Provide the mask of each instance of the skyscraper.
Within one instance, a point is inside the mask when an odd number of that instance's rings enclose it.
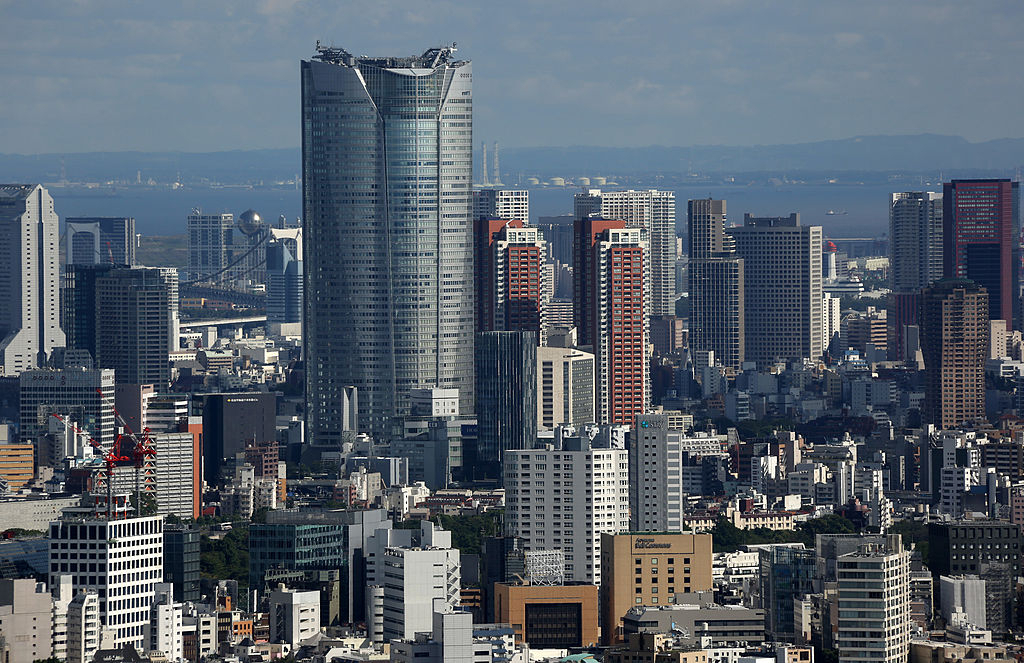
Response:
[[[232,214],[203,214],[197,209],[187,217],[187,228],[189,263],[187,279],[224,286],[232,280],[231,267],[234,256],[233,245],[234,218]]]
[[[739,370],[745,358],[744,260],[736,255],[732,238],[725,232],[726,200],[699,199],[688,201],[689,264],[688,269],[690,311],[689,328],[689,344],[693,350],[713,351],[717,362],[726,367]]]
[[[125,266],[135,265],[136,245],[135,219],[130,217],[67,217],[65,226],[64,243],[65,265],[88,265],[101,264]]]
[[[12,376],[41,365],[53,348],[65,346],[65,336],[59,324],[60,306],[58,266],[58,218],[54,210],[53,199],[42,185],[0,185],[0,376]]]
[[[590,218],[576,220],[576,249],[574,259],[574,319],[580,334],[580,345],[590,346],[595,357],[596,406],[598,423],[631,424],[636,416],[645,412],[649,403],[648,364],[646,353],[648,325],[644,266],[648,251],[640,228],[627,228],[625,222]]]
[[[536,333],[528,331],[493,331],[478,334],[476,341],[476,392],[478,407],[478,463],[488,477],[501,478],[500,468],[504,455],[508,450],[533,448],[537,438],[537,348]]]
[[[910,633],[909,580],[910,553],[899,548],[892,550],[866,545],[858,551],[838,556],[838,590],[836,604],[838,619],[837,643],[840,663],[854,663],[871,660],[880,663],[902,663],[908,659]]]
[[[302,323],[303,288],[302,229],[279,229],[273,228],[269,230],[271,237],[266,247],[266,269],[267,315],[268,323]]]
[[[518,330],[537,332],[539,342],[543,339],[544,321],[544,305],[548,299],[544,291],[545,277],[543,269],[547,245],[537,228],[526,227],[524,222],[482,218],[475,221],[475,256],[477,319],[477,331]]]
[[[943,185],[943,275],[948,278],[967,278],[984,287],[988,293],[990,319],[1005,319],[1008,330],[1019,326],[1019,183],[1004,179],[984,180],[954,180]]]
[[[935,192],[902,192],[891,194],[889,226],[890,232],[890,270],[891,288],[895,291],[915,291],[942,277],[943,239],[943,195]]]
[[[408,391],[425,386],[460,389],[460,411],[473,413],[473,336],[474,330],[472,232],[472,75],[470,62],[455,60],[453,47],[443,47],[412,57],[356,57],[338,48],[319,48],[316,57],[301,64],[302,79],[305,284],[306,303],[304,333],[309,434],[319,444],[340,443],[342,388],[351,385],[358,387],[362,418],[373,432],[385,431],[388,418],[408,412]]]
[[[988,295],[980,285],[966,279],[941,279],[922,291],[919,315],[921,344],[925,365],[925,389],[924,410],[925,420],[942,428],[958,427],[965,422],[979,422],[985,420],[985,385],[984,364],[988,355],[989,333]]]
[[[649,300],[648,314],[654,316],[673,315],[675,311],[676,215],[674,192],[657,190],[639,191],[632,190],[615,192],[592,189],[586,193],[576,194],[574,204],[575,219],[580,220],[594,214],[606,219],[619,219],[625,221],[627,228],[642,228],[645,234],[642,239],[646,241],[649,248],[647,271]]]
[[[529,190],[501,189],[475,189],[473,193],[473,216],[474,220],[482,218],[494,219],[517,220],[529,223]]]
[[[172,268],[137,268],[111,270],[95,279],[96,318],[95,323],[95,360],[98,367],[115,369],[118,382],[134,384],[153,384],[162,391],[170,381],[169,353],[177,348],[178,334],[178,288],[177,271]]]
[[[744,261],[745,358],[762,366],[776,361],[807,358],[816,359],[822,355],[822,226],[801,226],[798,212],[786,217],[754,217],[746,213],[743,226],[727,230],[735,242],[736,252]]]

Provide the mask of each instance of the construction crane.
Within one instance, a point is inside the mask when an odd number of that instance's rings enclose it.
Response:
[[[59,414],[50,415],[78,434],[86,436],[88,442],[100,457],[105,466],[104,473],[106,477],[107,488],[106,513],[108,520],[117,515],[113,507],[113,496],[112,491],[114,468],[126,462],[130,462],[132,458],[123,454],[120,448],[120,435],[115,441],[113,445],[109,448],[104,447],[100,442]]]

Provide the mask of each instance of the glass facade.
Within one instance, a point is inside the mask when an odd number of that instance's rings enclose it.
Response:
[[[304,254],[306,304],[304,329],[310,436],[320,445],[340,442],[342,431],[342,389],[351,384],[358,388],[362,429],[386,432],[388,418],[408,412],[408,391],[414,387],[459,388],[462,413],[473,412],[473,268],[471,226],[472,194],[472,65],[451,59],[451,49],[433,49],[413,58],[356,58],[338,49],[321,49],[318,59],[302,62]]]

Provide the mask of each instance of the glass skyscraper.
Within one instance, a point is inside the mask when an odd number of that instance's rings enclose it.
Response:
[[[473,413],[473,342],[474,322],[472,232],[472,76],[470,63],[453,58],[454,48],[435,48],[413,57],[355,57],[342,49],[318,47],[318,55],[302,64],[304,256],[306,300],[304,334],[309,432],[316,444],[334,444],[342,438],[342,390],[349,385],[358,387],[361,420],[370,432],[385,432],[389,418],[408,412],[408,390],[418,387],[459,388],[461,412]]]

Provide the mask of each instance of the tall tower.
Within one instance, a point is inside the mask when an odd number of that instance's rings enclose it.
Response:
[[[532,448],[537,441],[537,337],[534,331],[491,331],[478,334],[476,340],[476,374],[478,409],[478,432],[477,477],[502,478],[501,468],[506,451]]]
[[[726,200],[699,199],[688,201],[689,279],[690,321],[690,345],[694,350],[712,350],[717,362],[726,367],[739,371],[745,358],[744,260],[736,255],[732,237],[725,233]]]
[[[371,432],[385,433],[390,418],[408,412],[409,390],[419,387],[457,388],[460,392],[460,412],[473,413],[473,335],[474,331],[472,225],[472,75],[470,62],[455,60],[453,47],[433,48],[413,57],[355,57],[343,49],[318,47],[317,56],[301,63],[303,132],[303,203],[306,390],[309,432],[318,445],[341,442],[344,387],[357,386],[362,418]]]
[[[537,332],[538,343],[543,341],[545,300],[543,264],[546,253],[546,243],[537,228],[528,227],[521,221],[488,219],[482,218],[475,221],[477,309],[477,331],[519,330]]]
[[[65,336],[59,325],[60,305],[58,266],[58,218],[54,210],[53,199],[45,188],[38,185],[0,185],[0,376],[12,376],[41,365],[53,348],[65,346]]]
[[[942,277],[943,241],[943,194],[932,192],[903,192],[891,194],[890,207],[890,270],[892,291],[911,291],[919,289]]]
[[[942,428],[955,428],[966,422],[985,421],[985,387],[984,364],[988,355],[989,331],[988,295],[980,285],[964,279],[942,279],[922,291],[919,315],[920,335],[925,365],[925,420]]]
[[[1019,285],[1019,183],[1004,179],[983,180],[954,180],[943,185],[943,276],[947,278],[967,278],[984,287],[988,291],[990,319],[1005,319],[1008,329],[1019,328],[1019,297],[1017,293]]]
[[[798,212],[786,217],[756,217],[746,214],[743,227],[732,228],[728,231],[735,243],[737,255],[744,260],[745,355],[748,361],[756,361],[761,367],[780,360],[809,358],[815,360],[822,355],[822,226],[801,226]]]
[[[234,218],[232,214],[203,214],[196,208],[187,218],[189,266],[187,278],[193,281],[200,281],[220,286],[226,285],[232,280],[233,242]]]
[[[908,657],[910,638],[909,570],[910,553],[898,545],[893,549],[866,544],[857,551],[839,556],[837,560],[837,585],[838,629],[836,637],[840,663],[852,663],[869,660],[881,663],[903,663]]]

